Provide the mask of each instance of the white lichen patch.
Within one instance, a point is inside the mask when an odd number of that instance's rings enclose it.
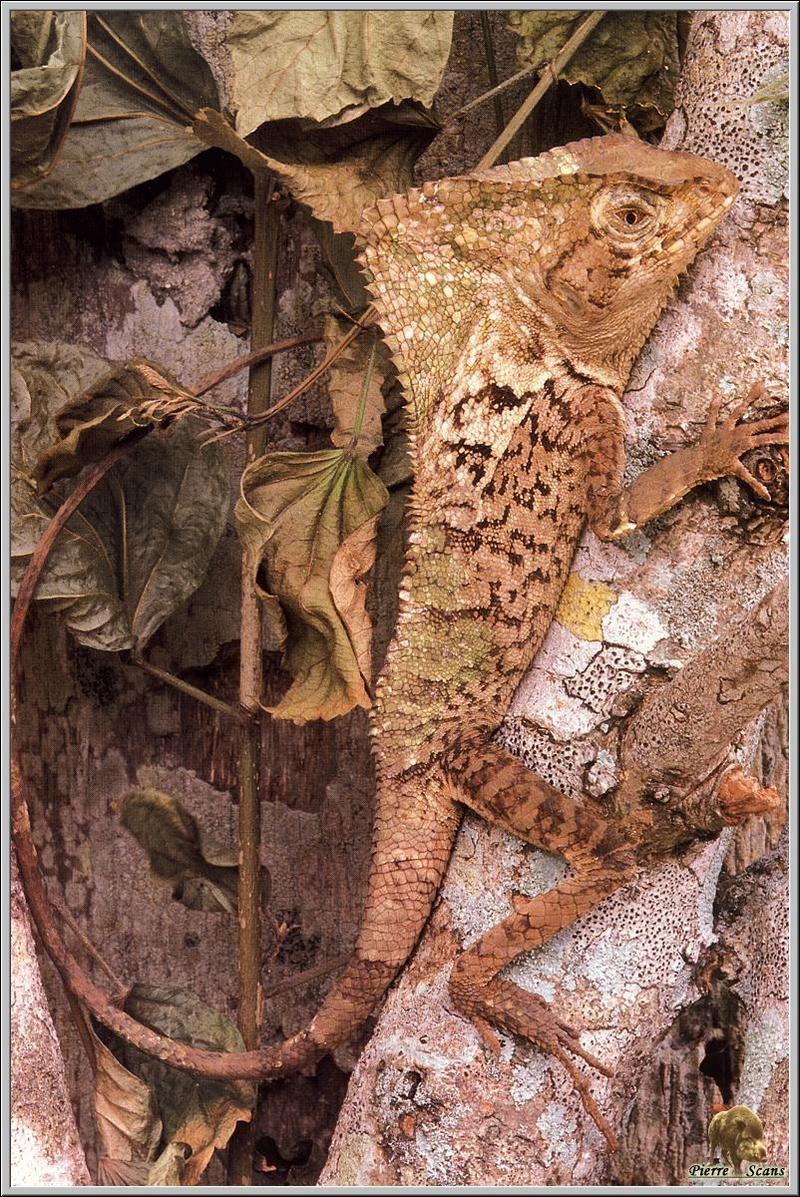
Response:
[[[427,1170],[426,1182],[440,1184],[447,1184],[450,1178],[454,1152],[446,1138],[435,1131],[430,1133],[421,1129],[416,1132],[415,1139],[418,1157]]]
[[[536,657],[535,668],[563,677],[571,677],[585,670],[601,648],[600,642],[582,639],[558,622],[552,622]]]
[[[536,1122],[538,1128],[546,1145],[544,1152],[544,1163],[551,1163],[557,1159],[568,1168],[572,1167],[577,1157],[577,1144],[575,1133],[577,1124],[575,1118],[569,1114],[566,1108],[557,1103],[549,1103],[543,1110]]]
[[[586,704],[570,695],[564,690],[562,679],[534,666],[519,685],[509,710],[509,716],[521,716],[535,722],[557,739],[565,741],[586,735],[598,726],[600,719]]]
[[[697,284],[711,297],[719,316],[728,321],[734,318],[745,307],[751,292],[750,282],[744,271],[720,255],[712,256],[700,256],[695,266]]]
[[[667,631],[658,614],[653,608],[628,591],[624,591],[602,622],[604,639],[609,643],[628,647],[645,656],[663,639],[667,636]]]
[[[512,1079],[509,1089],[510,1096],[516,1106],[520,1106],[537,1097],[544,1083],[548,1069],[547,1058],[541,1053],[536,1053],[523,1065],[517,1065],[512,1068]]]
[[[751,1109],[758,1110],[777,1064],[789,1055],[789,1021],[787,1004],[779,1006],[772,1004],[756,1012],[748,1021],[745,1037],[745,1053],[737,1098],[740,1103],[748,1105]]]

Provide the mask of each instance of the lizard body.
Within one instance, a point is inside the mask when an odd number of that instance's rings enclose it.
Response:
[[[628,487],[623,486],[624,420],[620,402],[633,362],[679,278],[730,206],[738,188],[730,172],[702,159],[613,135],[580,142],[510,166],[436,183],[379,203],[363,216],[360,232],[368,284],[407,396],[414,483],[409,506],[409,538],[397,627],[378,682],[372,720],[378,795],[365,915],[352,959],[307,1030],[263,1054],[263,1076],[307,1064],[350,1036],[369,1015],[414,948],[446,869],[464,805],[540,848],[566,856],[572,872],[548,894],[515,900],[515,911],[456,961],[449,986],[454,1004],[496,1045],[492,1024],[519,1034],[560,1058],[609,1143],[614,1141],[568,1051],[606,1072],[538,997],[497,976],[515,956],[544,942],[633,876],[635,855],[620,831],[564,796],[491,741],[514,692],[542,642],[565,583],[578,539],[586,522],[604,539],[621,535],[667,509],[699,482],[734,472],[757,488],[738,458],[753,445],[786,440],[784,418],[738,424],[744,406],[719,425],[714,404],[701,441],[662,460]]]

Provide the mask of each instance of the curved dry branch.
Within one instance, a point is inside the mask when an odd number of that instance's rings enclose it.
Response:
[[[67,946],[59,928],[57,917],[46,890],[33,837],[16,731],[18,678],[20,649],[28,615],[40,577],[59,534],[83,501],[117,462],[128,453],[144,434],[143,430],[133,434],[116,446],[82,478],[54,516],[37,545],[20,584],[11,621],[11,725],[12,737],[11,800],[12,834],[23,884],[30,912],[46,950],[58,970],[69,993],[82,1002],[96,1019],[125,1041],[143,1052],[175,1067],[201,1076],[223,1080],[242,1079],[256,1080],[268,1075],[277,1075],[282,1070],[273,1050],[228,1053],[199,1050],[154,1032],[125,1013],[89,978]]]
[[[684,666],[672,681],[652,690],[626,726],[620,757],[623,779],[614,800],[619,817],[631,817],[637,825],[640,839],[659,851],[696,834],[718,834],[722,827],[776,806],[778,795],[745,776],[729,755],[729,746],[736,735],[788,686],[789,644],[788,578],[782,581],[727,631]]]

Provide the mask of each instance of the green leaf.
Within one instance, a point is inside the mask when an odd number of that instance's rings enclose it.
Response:
[[[35,597],[51,610],[57,610],[80,643],[103,650],[141,649],[161,623],[198,588],[225,525],[229,500],[227,473],[220,445],[198,448],[196,421],[184,420],[167,434],[155,433],[119,462],[83,503],[60,536],[40,580]],[[86,350],[56,342],[33,342],[17,345],[12,356],[12,582],[16,585],[40,537],[64,496],[61,486],[45,497],[38,497],[34,475],[41,453],[60,439],[55,421],[59,410],[107,374],[109,364]]]
[[[11,161],[12,189],[16,189],[48,174],[55,165],[78,98],[86,49],[86,14],[82,12],[26,11],[12,11],[10,18],[10,41],[14,58],[21,65],[11,73]]]
[[[610,11],[564,68],[560,76],[572,83],[580,83],[599,89],[606,104],[624,108],[655,109],[662,118],[672,112],[674,87],[678,81],[685,14],[655,10]],[[513,12],[509,16],[509,25],[519,38],[517,56],[520,66],[544,66],[555,57],[586,16],[585,11],[567,10],[553,11],[537,9]]]
[[[264,599],[280,603],[286,622],[285,664],[294,681],[271,715],[301,723],[315,718],[333,719],[357,706],[369,707],[369,646],[371,629],[365,606],[365,586],[360,580],[374,561],[376,520],[389,494],[361,457],[343,448],[311,453],[269,453],[252,463],[241,478],[241,497],[236,506],[237,527],[254,581],[263,564],[269,592],[258,587]]]
[[[206,833],[175,797],[155,790],[133,790],[122,802],[121,820],[147,853],[152,871],[173,884],[173,896],[190,909],[236,913],[238,897],[238,857]]]
[[[46,178],[32,182],[13,194],[16,205],[31,208],[76,208],[103,201],[189,160],[205,147],[191,132],[192,115],[202,107],[219,108],[219,96],[209,67],[192,45],[181,12],[165,10],[142,12],[118,10],[89,14],[89,43],[84,78],[70,126],[54,169]]]
[[[166,1137],[172,1144],[184,1143],[192,1152],[182,1167],[181,1184],[197,1184],[215,1149],[226,1146],[237,1121],[249,1121],[257,1092],[256,1086],[244,1081],[221,1082],[198,1079],[125,1046],[123,1059],[153,1090]],[[231,1021],[209,1007],[187,989],[139,984],[132,988],[125,1003],[125,1012],[153,1030],[201,1049],[231,1052],[244,1051],[242,1036]]]
[[[297,117],[318,121],[348,121],[387,102],[414,99],[429,107],[439,86],[449,55],[454,13],[395,9],[383,11],[278,11],[236,10],[225,42],[232,58],[231,101],[236,113],[236,130],[244,137],[265,122]]]

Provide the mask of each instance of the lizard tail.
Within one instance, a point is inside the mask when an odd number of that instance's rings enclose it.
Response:
[[[428,918],[447,866],[460,819],[460,811],[444,791],[443,780],[436,770],[406,778],[380,779],[364,917],[353,954],[307,1029],[262,1054],[267,1066],[267,1056],[274,1051],[274,1065],[261,1073],[264,1078],[308,1067],[323,1055],[353,1036],[369,1017],[412,952]]]

